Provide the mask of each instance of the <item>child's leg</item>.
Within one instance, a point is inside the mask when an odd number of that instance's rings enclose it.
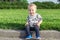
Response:
[[[39,26],[35,25],[34,26],[36,34],[36,37],[40,37],[39,30]]]
[[[25,29],[27,36],[30,35],[31,35],[30,30],[30,29],[29,25],[26,25]]]

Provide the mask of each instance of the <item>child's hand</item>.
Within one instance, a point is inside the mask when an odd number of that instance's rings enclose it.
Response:
[[[28,25],[28,22],[26,22],[25,26]]]
[[[42,20],[38,22],[37,25],[37,26],[41,26],[40,25],[42,22]]]
[[[29,24],[25,24],[25,26],[27,25]]]
[[[39,22],[38,24],[37,22],[37,26],[40,26]]]

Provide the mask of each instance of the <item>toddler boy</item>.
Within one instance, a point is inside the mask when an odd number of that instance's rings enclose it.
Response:
[[[37,6],[34,4],[29,4],[28,6],[28,10],[29,14],[27,18],[27,21],[25,25],[26,26],[25,29],[27,30],[25,30],[27,34],[26,38],[28,39],[32,38],[31,32],[29,31],[34,30],[35,30],[36,34],[36,38],[39,39],[40,38],[39,29],[40,25],[42,22],[42,18],[37,12],[36,14]]]

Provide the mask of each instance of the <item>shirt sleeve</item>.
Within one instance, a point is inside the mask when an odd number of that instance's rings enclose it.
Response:
[[[42,21],[42,19],[41,15],[38,15],[38,21]]]
[[[29,22],[29,16],[27,16],[26,21]]]

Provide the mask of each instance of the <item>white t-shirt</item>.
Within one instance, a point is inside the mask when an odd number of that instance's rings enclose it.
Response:
[[[30,26],[31,27],[35,27],[33,25],[42,20],[42,18],[39,14],[35,13],[34,16],[28,15],[27,20]]]

